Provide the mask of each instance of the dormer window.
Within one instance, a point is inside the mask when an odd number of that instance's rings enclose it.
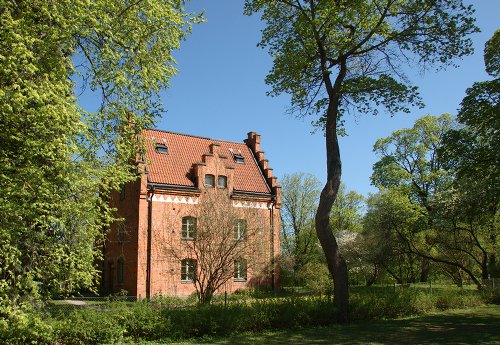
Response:
[[[167,148],[166,144],[156,144],[155,149],[156,152],[159,153],[164,154],[168,154],[168,146]]]
[[[210,174],[206,174],[208,175],[205,175],[205,184],[204,182],[205,187],[208,187],[213,188],[215,185],[215,176]]]
[[[239,150],[236,152],[231,148],[229,148],[229,150],[231,153],[235,162],[240,164],[244,164],[245,162],[244,156],[242,154],[241,150],[237,149]]]

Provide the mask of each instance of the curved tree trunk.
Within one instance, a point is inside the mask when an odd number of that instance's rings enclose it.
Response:
[[[315,218],[315,222],[317,235],[324,252],[330,273],[333,277],[334,283],[334,300],[337,311],[337,322],[349,322],[349,302],[348,273],[346,261],[340,254],[338,245],[333,233],[330,221],[330,212],[337,195],[341,180],[341,160],[337,134],[337,123],[340,95],[340,86],[345,76],[346,69],[344,63],[336,80],[335,85],[331,86],[328,74],[325,75],[325,80],[330,98],[330,102],[327,111],[327,118],[325,131],[326,141],[327,167],[327,181],[321,193],[318,207]]]

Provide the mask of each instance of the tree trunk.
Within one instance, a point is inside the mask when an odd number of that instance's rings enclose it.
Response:
[[[327,172],[327,181],[321,193],[319,204],[316,214],[315,221],[317,235],[325,255],[329,270],[333,278],[334,284],[334,300],[337,311],[337,321],[342,323],[349,322],[349,304],[348,273],[346,261],[340,254],[338,245],[333,233],[330,221],[330,211],[336,198],[340,184],[341,178],[341,162],[337,134],[337,125],[338,99],[330,102],[327,113],[326,134]]]
[[[421,283],[428,282],[429,275],[430,269],[430,260],[426,258],[422,258],[422,264],[420,277],[420,281]]]
[[[374,269],[373,273],[370,278],[366,281],[366,286],[369,287],[373,285],[377,280],[379,275],[379,270],[378,265],[374,265]]]

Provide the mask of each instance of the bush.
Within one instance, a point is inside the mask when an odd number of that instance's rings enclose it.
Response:
[[[351,318],[354,320],[361,320],[391,318],[423,314],[427,312],[457,308],[474,307],[483,304],[481,296],[475,291],[457,291],[445,289],[433,290],[432,293],[428,290],[413,288],[401,289],[395,291],[388,287],[381,288],[371,287],[372,288],[359,289],[357,293],[351,294]]]
[[[126,331],[126,335],[135,339],[143,339],[148,340],[168,338],[170,334],[171,324],[169,319],[162,317],[161,308],[162,310],[161,304],[154,304],[146,301],[134,303],[123,303],[116,305],[114,305],[113,314],[117,315],[122,322],[121,323]]]
[[[128,315],[118,315],[107,310],[99,310],[88,308],[83,308],[74,311],[63,320],[58,322],[56,331],[59,339],[65,344],[77,345],[109,343],[116,343],[122,341],[125,331],[123,324],[124,318]]]
[[[496,287],[497,288],[486,287],[482,292],[482,297],[485,302],[485,303],[494,304],[500,304],[500,288]]]
[[[330,274],[326,265],[321,263],[310,263],[300,268],[296,275],[298,280],[301,285],[313,291],[314,293],[319,294],[323,293],[331,289],[332,285],[332,279]]]
[[[44,322],[41,317],[33,312],[25,312],[19,309],[9,308],[9,310],[2,309],[2,312],[0,318],[0,343],[5,344],[48,344],[53,342],[54,336],[52,327]]]

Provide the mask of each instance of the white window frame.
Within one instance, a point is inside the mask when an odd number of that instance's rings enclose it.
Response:
[[[234,229],[234,240],[237,241],[242,241],[246,240],[247,224],[246,220],[242,219],[238,219],[236,222]]]
[[[246,281],[247,279],[247,261],[243,259],[239,259],[234,261],[234,273],[233,275],[234,281]]]
[[[187,240],[194,240],[196,237],[196,233],[197,221],[195,217],[189,216],[187,216],[182,218],[181,238]]]
[[[196,272],[197,264],[196,260],[192,259],[184,259],[182,260],[181,261],[181,282],[193,282],[195,278]]]

